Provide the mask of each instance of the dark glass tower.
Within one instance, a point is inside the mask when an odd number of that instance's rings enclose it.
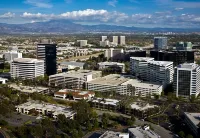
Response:
[[[45,72],[49,77],[49,75],[53,75],[57,73],[57,56],[56,58],[57,52],[57,47],[56,49],[57,44],[45,44],[41,43],[43,44],[38,44],[37,47],[37,58],[40,59],[44,60],[45,64]]]
[[[180,64],[187,63],[194,63],[194,51],[188,51],[184,50],[176,51],[178,50],[168,51],[157,51],[153,50],[151,51],[150,52],[150,57],[154,58],[157,61],[173,61],[175,67],[176,66]]]

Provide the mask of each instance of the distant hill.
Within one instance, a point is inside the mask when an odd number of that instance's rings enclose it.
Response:
[[[21,24],[12,24],[0,23],[0,34],[21,34],[40,33],[45,33],[43,34],[50,33],[63,33],[61,34],[70,33],[75,33],[94,32],[200,32],[200,28],[147,28],[135,27],[131,27],[112,25],[103,25],[105,24],[97,25],[85,25],[77,24],[67,20],[52,20],[50,21],[44,22],[40,22]]]

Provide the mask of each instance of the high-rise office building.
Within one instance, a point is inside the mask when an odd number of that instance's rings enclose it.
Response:
[[[101,39],[102,42],[106,40],[107,40],[107,36],[102,36]]]
[[[31,79],[33,79],[39,76],[44,76],[44,61],[42,60],[27,58],[16,58],[12,61],[11,66],[11,77],[14,78]]]
[[[148,74],[148,63],[149,61],[153,61],[154,59],[155,58],[143,57],[130,57],[130,70],[131,74],[132,74],[139,78],[143,80],[147,80]]]
[[[165,61],[148,61],[148,70],[147,68],[148,72],[147,79],[148,81],[158,83],[164,86],[164,88],[169,84],[173,82],[173,71],[174,73],[173,66],[173,62]]]
[[[125,36],[120,36],[120,40],[119,44],[121,45],[125,45],[126,44],[125,40]]]
[[[185,64],[181,64],[176,67],[175,66],[174,73],[174,85],[173,83],[174,89],[174,93],[175,91],[177,98],[178,96],[189,97],[193,95],[193,96],[197,96],[199,94],[200,90],[200,66],[196,65],[198,64],[190,63],[183,63]]]
[[[40,43],[42,44],[38,44],[37,47],[37,58],[40,59],[44,60],[45,64],[45,72],[49,77],[49,75],[53,75],[57,73],[57,47],[56,49],[57,44],[47,43]]]
[[[167,37],[154,37],[154,49],[159,50],[163,49],[167,49]]]
[[[118,36],[113,36],[112,38],[112,42],[116,44],[118,44]]]
[[[194,51],[188,51],[184,50],[176,51],[178,50],[168,51],[158,51],[152,50],[154,51],[150,51],[150,57],[154,58],[157,61],[172,61],[175,67],[176,66],[180,64],[182,64],[186,62],[187,63],[194,63]]]

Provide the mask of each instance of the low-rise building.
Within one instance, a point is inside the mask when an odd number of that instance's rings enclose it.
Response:
[[[124,71],[125,73],[125,64],[124,63],[112,62],[100,62],[99,64],[98,62],[99,68],[100,69],[104,69],[110,67],[115,67],[116,66],[121,68],[123,74]]]
[[[120,89],[124,91],[120,91],[120,94],[133,96],[137,96],[144,97],[154,95],[161,95],[163,88],[163,86],[159,84],[155,84],[141,81],[136,79],[131,79],[121,84],[123,88],[124,89]]]
[[[0,84],[6,84],[8,80],[9,79],[3,78],[0,77]]]
[[[107,131],[98,138],[129,138],[129,134],[128,133],[124,133],[111,131]]]
[[[19,91],[23,93],[29,94],[34,93],[40,93],[44,94],[49,93],[49,88],[43,87],[38,87],[40,86],[34,87],[21,85],[19,86],[15,84],[10,84],[9,87]]]
[[[80,89],[84,88],[87,82],[102,76],[102,72],[100,71],[83,70],[79,70],[77,71],[71,71],[63,73],[56,74],[54,75],[50,75],[49,78],[49,85],[57,86],[61,86],[66,87],[72,89],[72,88],[76,89]]]
[[[162,89],[162,85],[150,83],[143,82],[135,79],[134,78],[133,76],[125,75],[113,74],[111,74],[104,77],[98,78],[94,80],[87,82],[87,89],[91,91],[105,92],[109,91],[113,91],[117,93],[122,95],[139,96],[143,97],[150,96],[155,94],[157,95],[161,95]]]
[[[29,102],[16,106],[16,108],[17,112],[25,114],[31,114],[31,113],[33,110],[39,113],[40,114],[44,115],[51,116],[55,119],[57,119],[57,117],[60,113],[61,114],[65,115],[66,118],[73,119],[75,114],[77,114],[69,107],[58,105],[41,102],[43,103],[38,102],[40,101],[29,101]]]
[[[185,116],[184,121],[195,135],[198,137],[200,136],[199,130],[200,126],[200,113],[194,113],[184,112],[184,118]]]
[[[142,127],[130,128],[128,129],[130,138],[148,138],[146,137],[151,138],[160,138],[160,136],[156,133],[154,131],[150,130],[149,126],[146,126]]]
[[[79,62],[72,61],[68,62],[64,62],[60,63],[59,67],[60,66],[62,68],[66,68],[68,70],[72,70],[76,68],[83,69],[84,63],[83,62]]]
[[[87,82],[87,89],[91,91],[97,91],[102,92],[113,91],[117,92],[120,91],[121,87],[120,85],[125,82],[129,80],[130,79],[126,77],[118,74],[112,74],[108,75],[104,77],[98,78],[94,80]]]
[[[54,97],[59,98],[65,99],[69,98],[70,95],[72,99],[76,100],[80,100],[82,99],[87,100],[91,100],[95,95],[95,93],[94,92],[86,91],[77,90],[69,89],[64,89],[60,90],[58,92],[54,93]]]

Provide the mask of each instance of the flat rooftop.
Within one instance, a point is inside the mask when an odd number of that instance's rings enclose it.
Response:
[[[151,64],[162,66],[167,66],[173,64],[173,62],[167,61],[149,61],[150,65]]]
[[[69,61],[71,62],[61,62],[60,65],[63,65],[68,66],[69,65],[82,67],[85,63],[81,62]]]
[[[112,105],[116,106],[119,102],[119,100],[113,99],[109,99],[99,98],[95,98],[97,99],[93,99],[92,102],[100,103],[103,104],[108,105]]]
[[[129,128],[128,131],[135,135],[137,138],[160,138],[160,136],[153,131],[149,129],[148,130],[144,130],[142,127],[138,127],[134,128]]]
[[[129,84],[135,87],[145,88],[152,89],[160,89],[158,88],[162,87],[162,85],[145,82],[140,81],[142,80],[133,79],[129,79],[129,80],[121,84],[122,85],[128,85]]]
[[[194,113],[184,112],[184,113],[194,125],[198,127],[197,125],[200,123],[200,113]]]
[[[177,68],[186,69],[191,69],[192,70],[197,68],[200,67],[200,66],[194,63],[183,63],[185,64],[181,64],[177,66]]]
[[[25,93],[35,93],[33,92],[41,93],[41,92],[49,90],[48,88],[42,87],[38,87],[24,86],[22,85],[18,86],[15,84],[11,84],[8,86],[14,89],[18,90]]]
[[[111,131],[107,131],[98,138],[123,138],[123,136],[129,137],[129,134],[127,133],[123,133]]]
[[[28,63],[42,62],[45,62],[42,60],[31,58],[16,58],[12,60],[15,62]]]
[[[134,103],[133,103],[130,105],[132,109],[134,109],[138,110],[143,111],[148,109],[158,107],[155,105],[149,105],[149,103],[145,103],[141,102],[143,103],[136,102]]]
[[[108,85],[112,85],[117,86],[129,80],[130,78],[127,77],[119,74],[112,74],[99,78],[96,79],[88,82],[90,84],[95,84]]]
[[[114,62],[101,62],[97,64],[102,65],[111,65],[109,66],[115,65],[119,65],[124,66],[125,64],[124,63]]]
[[[130,57],[130,59],[141,61],[150,61],[154,60],[154,58],[146,57]]]
[[[76,71],[71,71],[57,74],[48,76],[50,77],[51,80],[51,78],[61,76],[66,77],[81,78],[85,76],[86,75],[88,75],[96,73],[100,73],[102,71],[98,71],[86,70],[80,70]]]

